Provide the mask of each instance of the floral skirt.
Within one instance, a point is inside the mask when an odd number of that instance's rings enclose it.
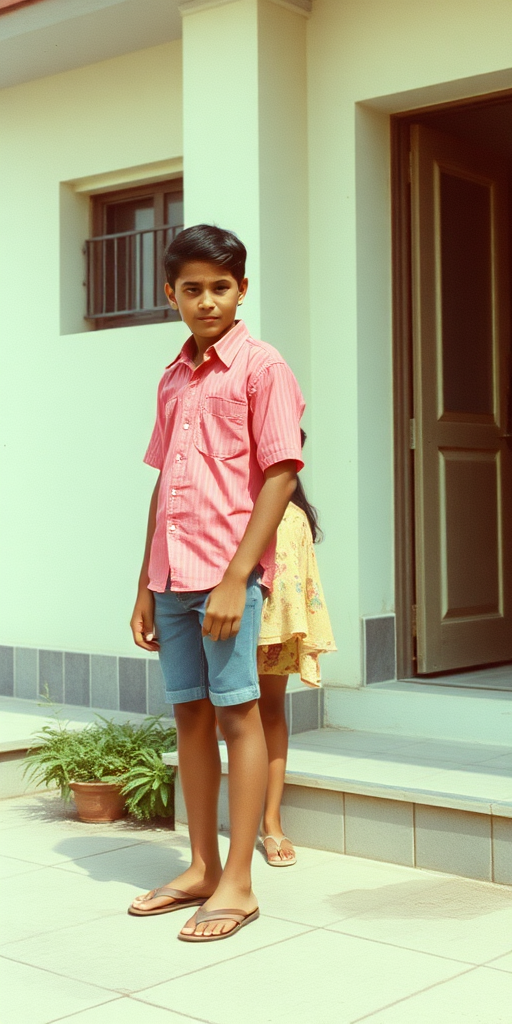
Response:
[[[319,575],[309,524],[305,513],[291,502],[287,508],[277,534],[275,574],[272,591],[264,602],[258,646],[258,674],[263,675],[288,675],[297,673],[306,685],[316,687],[320,685],[319,655],[336,649]]]
[[[258,646],[257,653],[258,675],[278,675],[283,676],[293,674],[300,674],[302,680],[307,686],[316,687],[321,686],[321,680],[319,660],[319,652],[309,652],[301,651],[301,645],[299,636],[294,636],[284,642],[274,644]]]

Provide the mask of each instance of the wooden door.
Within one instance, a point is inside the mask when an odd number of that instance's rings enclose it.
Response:
[[[415,518],[417,632],[418,672],[424,674],[512,659],[512,483],[511,452],[505,440],[510,353],[507,182],[506,168],[498,158],[454,137],[413,124],[411,131],[411,150],[413,358],[415,443]]]

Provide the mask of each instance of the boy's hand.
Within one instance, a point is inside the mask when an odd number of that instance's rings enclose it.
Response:
[[[153,639],[155,631],[154,622],[154,595],[149,589],[145,588],[139,591],[130,624],[135,644],[144,649],[150,651],[159,651],[159,645],[157,641]]]
[[[202,636],[208,636],[213,640],[226,640],[238,633],[246,602],[247,583],[245,579],[235,579],[224,577],[220,584],[212,590],[206,606],[206,611],[202,629]]]

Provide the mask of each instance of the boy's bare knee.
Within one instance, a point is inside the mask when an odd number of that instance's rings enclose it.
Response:
[[[257,701],[251,701],[240,705],[224,706],[220,706],[216,708],[217,717],[221,731],[227,742],[242,735],[252,728],[256,724],[261,728],[259,715]]]
[[[193,701],[174,705],[174,714],[178,730],[182,733],[185,731],[193,731],[207,729],[213,729],[215,725],[215,712],[209,700],[205,699],[203,700]]]

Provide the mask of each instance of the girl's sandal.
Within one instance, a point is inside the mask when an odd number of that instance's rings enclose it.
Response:
[[[195,942],[210,942],[228,938],[237,933],[242,927],[258,918],[260,912],[258,907],[256,910],[248,914],[240,910],[232,909],[222,909],[209,911],[199,910],[195,913],[195,919],[196,925],[209,921],[231,920],[236,922],[235,927],[225,933],[208,935],[186,935],[180,932],[177,937],[182,941]]]
[[[280,840],[271,835],[263,836],[261,840],[264,847],[267,858],[267,863],[273,867],[283,867],[295,865],[297,861],[295,854],[292,858],[270,860],[268,851],[265,844],[268,840],[272,840],[276,847],[276,853],[280,852],[282,845],[282,843],[286,841],[293,845],[289,839],[285,836]]]
[[[142,898],[141,902],[149,902],[161,897],[172,898],[174,902],[171,904],[147,910],[138,909],[132,905],[128,908],[128,914],[135,916],[154,916],[162,914],[169,913],[188,907],[202,906],[209,897],[201,897],[195,896],[170,886],[164,886],[156,889],[151,890],[147,897]]]

